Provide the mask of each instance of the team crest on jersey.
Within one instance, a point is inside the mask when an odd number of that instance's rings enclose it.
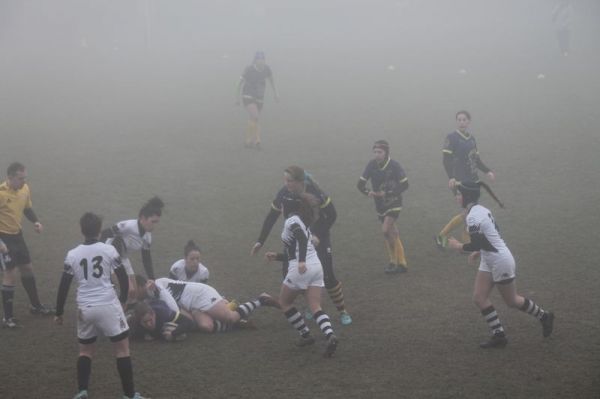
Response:
[[[120,323],[120,328],[122,329],[126,329],[127,327],[127,326],[125,322],[122,318],[119,319]]]
[[[478,225],[472,225],[471,227],[470,225],[468,229],[469,233],[476,233],[480,231],[480,226]]]
[[[293,283],[291,279],[289,278],[287,278],[286,281],[291,284]]]
[[[215,297],[211,298],[211,303],[213,303],[217,301],[217,298],[213,298]]]
[[[11,261],[12,259],[8,253],[4,254],[2,254],[0,255],[5,263],[7,263]]]

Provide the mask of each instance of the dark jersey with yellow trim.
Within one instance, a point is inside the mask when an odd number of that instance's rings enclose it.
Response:
[[[264,98],[266,87],[266,80],[272,76],[272,72],[269,66],[265,65],[263,69],[259,70],[253,65],[247,66],[242,76],[244,83],[242,93],[243,97],[250,97],[261,100]]]
[[[401,207],[402,201],[401,193],[408,188],[408,179],[403,169],[398,162],[389,158],[382,166],[374,159],[368,163],[361,177],[364,182],[371,180],[372,191],[377,192],[384,191],[385,197],[374,197],[375,204],[377,209],[380,213],[386,210],[392,205]]]
[[[453,178],[462,182],[475,182],[479,181],[477,170],[479,161],[479,154],[475,139],[471,134],[467,133],[463,134],[457,131],[455,131],[447,135],[444,145],[443,152],[450,155],[452,159],[449,178]]]
[[[326,194],[319,188],[310,180],[308,180],[305,185],[305,192],[311,195],[315,198],[320,209],[321,209],[328,205],[331,201],[330,197]],[[285,186],[280,189],[272,203],[272,208],[276,210],[281,212],[282,208],[282,201],[285,196],[290,194],[289,190]]]

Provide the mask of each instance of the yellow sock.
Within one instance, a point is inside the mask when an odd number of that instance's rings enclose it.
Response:
[[[441,236],[448,236],[452,230],[456,228],[460,225],[464,223],[464,216],[462,213],[453,217],[449,222],[442,230],[440,233]]]
[[[385,241],[386,247],[388,254],[390,262],[390,263],[395,264],[397,264],[397,257],[395,249],[391,247],[389,242],[386,239]]]
[[[257,133],[256,134],[257,130],[258,127],[256,122],[252,120],[249,120],[247,125],[246,136],[246,144],[250,145],[256,137]]]
[[[398,264],[402,265],[407,266],[403,245],[399,237],[397,237],[396,240],[395,249],[396,255],[398,262]]]

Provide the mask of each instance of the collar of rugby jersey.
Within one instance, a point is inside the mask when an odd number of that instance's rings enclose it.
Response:
[[[91,239],[87,239],[84,241],[84,245],[92,245],[100,241],[96,238],[89,238]]]
[[[390,162],[391,161],[391,157],[389,155],[386,160],[382,165],[377,162],[377,166],[378,166],[380,170],[385,170]]]
[[[142,225],[141,224],[139,219],[138,218],[137,223],[140,237],[142,237],[144,236],[146,232]]]
[[[458,133],[463,139],[467,140],[471,138],[472,137],[470,133],[467,131],[463,132],[465,133],[460,132],[457,128],[456,133]]]

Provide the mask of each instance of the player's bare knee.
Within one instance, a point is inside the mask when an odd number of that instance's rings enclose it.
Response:
[[[210,318],[202,318],[201,320],[197,320],[197,324],[199,329],[204,332],[212,333],[214,329],[214,323],[212,319]]]

